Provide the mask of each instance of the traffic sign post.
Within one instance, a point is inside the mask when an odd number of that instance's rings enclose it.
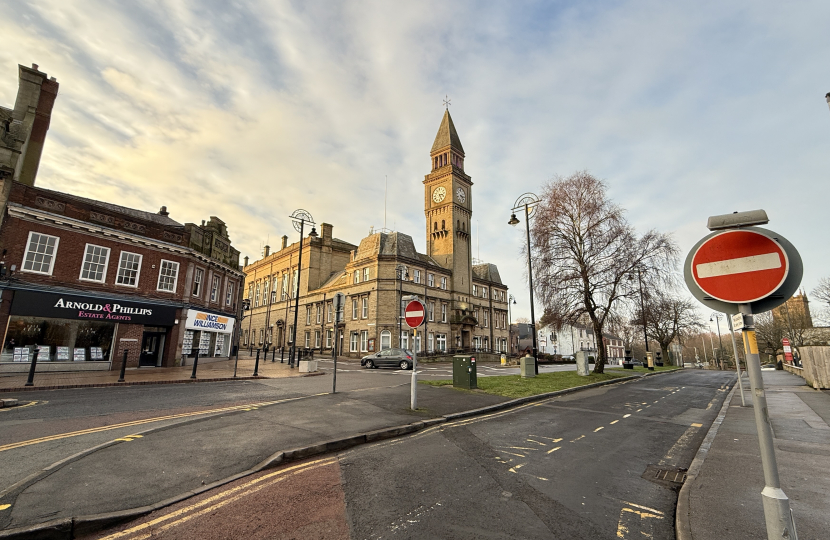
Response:
[[[792,364],[793,362],[793,357],[791,343],[788,338],[782,338],[782,346],[784,354],[784,358],[786,362]]]
[[[765,211],[754,211],[709,217],[709,229],[715,231],[697,243],[687,256],[684,268],[685,281],[692,295],[708,307],[729,315],[742,314],[743,323],[742,332],[765,481],[762,496],[768,539],[798,540],[788,498],[781,488],[761,370],[759,354],[752,315],[770,310],[785,302],[798,288],[803,272],[801,260],[797,250],[783,237],[771,231],[748,225],[763,224],[767,222]]]
[[[412,355],[413,361],[411,379],[411,409],[416,411],[417,407],[417,347],[413,345],[418,341],[418,329],[423,323],[425,316],[425,309],[423,304],[418,299],[413,299],[406,305],[404,313],[406,323],[413,331],[413,340]]]

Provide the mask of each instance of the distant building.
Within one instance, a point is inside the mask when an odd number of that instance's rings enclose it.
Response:
[[[797,294],[792,296],[783,304],[773,309],[772,312],[774,321],[783,327],[788,328],[804,329],[813,327],[813,323],[810,311],[808,297],[801,291]]]

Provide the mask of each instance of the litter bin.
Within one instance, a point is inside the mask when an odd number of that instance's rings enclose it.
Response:
[[[506,354],[502,353],[500,357],[501,365],[504,366],[507,364]]]
[[[520,359],[520,373],[522,378],[530,378],[536,376],[536,359],[528,354]]]
[[[589,359],[587,353],[584,351],[577,351],[575,355],[577,370],[578,375],[582,376],[586,376],[590,375],[589,364]]]
[[[466,355],[455,355],[453,358],[453,386],[458,388],[471,389],[477,389],[477,382],[476,359],[474,356]]]

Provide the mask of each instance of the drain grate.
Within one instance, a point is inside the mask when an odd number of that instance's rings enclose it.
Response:
[[[649,465],[644,472],[641,477],[645,479],[671,489],[679,489],[683,484],[687,477],[687,469],[683,468],[671,468],[661,467],[654,465]]]

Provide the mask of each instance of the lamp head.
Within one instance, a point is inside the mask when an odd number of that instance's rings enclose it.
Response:
[[[515,214],[514,212],[511,216],[510,220],[508,222],[509,225],[515,226],[519,224],[520,223]]]
[[[313,225],[312,229],[308,235],[309,237],[314,238],[318,237],[318,232],[317,234],[316,229]]]

